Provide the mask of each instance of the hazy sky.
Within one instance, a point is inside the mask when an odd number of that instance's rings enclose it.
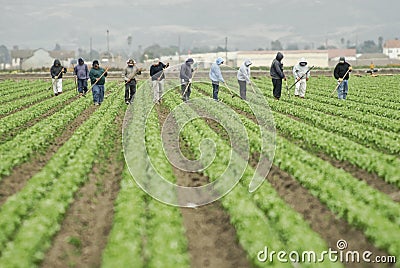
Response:
[[[39,0],[0,0],[1,7],[0,16],[0,45],[5,44],[10,50],[14,44],[22,48],[38,48],[53,49],[58,42],[62,48],[71,49],[83,48],[88,51],[91,37],[93,41],[93,49],[104,52],[107,48],[107,30],[109,30],[110,49],[128,50],[151,45],[157,43],[162,46],[177,45],[180,36],[182,48],[200,47],[205,45],[225,47],[225,37],[228,37],[228,50],[245,49],[268,48],[272,40],[279,39],[284,46],[290,43],[297,43],[300,49],[306,44],[312,44],[316,47],[328,41],[328,44],[339,46],[341,37],[353,43],[371,39],[377,43],[379,35],[386,39],[400,38],[400,0],[383,0],[379,1],[359,0],[352,1],[340,0],[331,1],[315,0],[302,1],[298,0],[245,0],[166,0],[162,1],[146,0],[88,0],[84,1],[66,0]],[[127,38],[130,34],[132,38],[132,48],[128,47]]]

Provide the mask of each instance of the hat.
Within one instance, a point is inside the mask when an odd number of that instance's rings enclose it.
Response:
[[[155,58],[153,62],[155,63],[159,63],[160,61],[160,59],[159,58]]]
[[[98,60],[94,60],[92,64],[94,66],[95,65],[99,65],[99,61]]]
[[[135,64],[136,63],[135,60],[131,59],[130,58],[127,62],[127,64]]]
[[[344,58],[343,56],[339,58],[339,62],[345,62],[345,56]]]
[[[216,59],[216,63],[219,65],[223,63],[224,61],[225,60],[221,57],[219,57]]]
[[[193,58],[189,58],[185,61],[188,62],[189,64],[189,62],[193,63],[194,62]]]
[[[78,61],[80,63],[84,63],[84,62],[83,58],[79,58]]]

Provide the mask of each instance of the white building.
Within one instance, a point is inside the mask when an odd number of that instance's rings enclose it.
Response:
[[[273,60],[276,57],[277,51],[236,51],[232,52],[204,53],[198,54],[184,55],[162,56],[161,61],[165,63],[168,62],[173,65],[184,61],[189,57],[193,58],[197,62],[206,62],[211,63],[215,61],[217,57],[221,57],[225,59],[225,64],[232,67],[240,67],[245,59],[251,59],[253,63],[252,66],[255,67],[265,66],[270,67]],[[293,66],[299,62],[300,58],[305,57],[310,66],[323,67],[328,67],[329,65],[328,50],[283,50],[284,59],[282,61],[285,66]],[[151,64],[152,60],[148,60],[148,64]],[[203,67],[209,67],[208,65]]]
[[[400,59],[400,40],[386,40],[383,46],[383,54],[387,55],[390,59]]]
[[[55,59],[51,57],[49,52],[43,49],[38,49],[34,51],[33,50],[33,55],[22,62],[22,66],[21,66],[23,70],[29,70],[34,69],[45,68],[49,69],[53,64]]]

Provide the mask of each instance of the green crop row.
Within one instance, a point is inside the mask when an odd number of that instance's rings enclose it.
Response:
[[[400,136],[396,133],[388,132],[369,126],[350,121],[347,119],[336,116],[331,116],[309,108],[304,108],[290,103],[270,101],[269,103],[272,109],[275,111],[295,116],[313,126],[321,128],[334,133],[337,133],[345,137],[349,137],[359,143],[368,146],[372,145],[384,152],[388,152],[397,156],[400,152]]]
[[[92,116],[98,120],[92,120],[96,123],[94,127],[82,126],[82,132],[76,131],[75,135],[82,139],[82,134],[87,133],[81,145],[75,152],[71,151],[65,167],[61,173],[57,170],[51,171],[53,167],[45,168],[53,174],[44,174],[35,180],[38,184],[31,183],[14,197],[9,198],[1,208],[0,213],[2,222],[0,226],[2,226],[0,235],[2,243],[0,262],[0,267],[33,267],[43,259],[45,250],[50,246],[52,237],[59,229],[65,213],[69,205],[74,199],[74,194],[87,179],[90,171],[101,149],[105,146],[112,146],[105,139],[106,134],[113,127],[115,118],[121,108],[121,102],[116,92],[108,98],[98,110],[98,116]],[[72,151],[76,149],[74,143]],[[5,244],[8,239],[12,240]],[[26,205],[21,207],[21,203]]]
[[[369,172],[375,173],[386,181],[400,187],[400,160],[395,156],[387,155],[359,144],[345,137],[340,137],[340,146],[338,146],[338,135],[312,126],[302,122],[293,120],[284,115],[276,112],[272,112],[275,119],[276,128],[283,134],[289,137],[293,140],[299,140],[301,144],[305,144],[309,148],[313,148],[313,150],[321,151],[330,156],[340,161],[345,160]],[[250,114],[252,113],[250,107],[241,104],[239,100],[226,98],[227,95],[220,93],[225,96],[227,103]],[[264,110],[265,114],[269,111],[262,106],[258,106],[259,109]]]
[[[361,124],[365,124],[374,127],[387,131],[390,131],[396,133],[400,132],[400,125],[397,120],[392,119],[379,116],[372,114],[365,114],[361,112],[357,111],[352,111],[348,109],[341,109],[336,106],[320,102],[315,100],[309,99],[306,101],[296,98],[287,99],[287,98],[282,101],[288,102],[301,107],[313,109],[326,114],[342,117]]]
[[[0,81],[0,95],[1,97],[5,97],[9,95],[10,94],[15,94],[16,92],[20,92],[24,91],[28,88],[31,88],[32,81],[26,80],[3,80],[5,81]],[[43,83],[43,81],[37,80],[38,82],[37,81],[38,84]]]
[[[69,91],[61,95],[56,98],[51,98],[38,103],[18,112],[12,114],[0,119],[0,137],[4,135],[8,132],[14,129],[22,126],[28,122],[43,115],[51,109],[63,103],[69,99],[76,95],[74,91]],[[6,139],[11,139],[12,137],[10,136]]]
[[[65,127],[71,122],[91,104],[89,97],[80,101],[71,103],[52,115],[39,122],[33,126],[20,133],[12,139],[0,145],[1,154],[0,159],[1,163],[0,176],[8,175],[13,167],[26,161],[33,153],[42,151],[49,146]]]
[[[133,179],[126,169],[121,185],[121,189],[116,202],[116,212],[112,229],[106,249],[103,255],[102,267],[189,267],[189,256],[187,250],[187,243],[184,232],[182,217],[178,208],[163,204],[147,195],[133,182]],[[172,169],[164,155],[160,153],[161,141],[157,115],[153,109],[146,118],[147,112],[151,103],[151,99],[146,98],[142,90],[138,90],[134,104],[127,109],[134,109],[126,113],[134,116],[124,130],[124,149],[129,168],[135,170],[135,176],[146,178],[151,182],[151,178],[155,178],[155,170],[150,168],[145,160],[150,157],[159,172],[171,181],[175,181]],[[145,137],[147,148],[143,144]],[[133,254],[126,254],[127,250]]]
[[[352,225],[363,230],[367,236],[373,240],[376,246],[387,250],[392,254],[400,255],[400,234],[399,230],[400,218],[400,206],[392,201],[388,196],[368,186],[365,182],[359,181],[344,171],[335,168],[328,163],[310,154],[299,148],[290,142],[278,136],[276,154],[274,159],[274,163],[297,179],[334,212],[345,219]],[[239,101],[233,102],[228,94],[220,93],[229,104],[233,105],[242,110],[247,105]],[[257,133],[259,127],[249,119],[241,116],[248,130]],[[251,139],[256,141],[257,135],[250,135]]]
[[[398,87],[400,80],[400,75],[389,77],[377,77],[373,78],[369,77],[352,77],[349,81],[349,100],[370,105],[383,107],[384,108],[396,109],[395,105],[400,101],[400,97],[394,93]],[[309,83],[311,91],[326,96],[331,96],[330,94],[336,86],[335,80],[331,80],[324,77],[318,77],[309,81],[312,83]],[[332,89],[328,90],[323,90],[328,83],[332,83]],[[335,92],[333,97],[337,97],[337,93]],[[320,90],[313,90],[318,89]]]
[[[278,195],[272,186],[266,180],[255,193],[249,194],[247,187],[256,170],[248,166],[244,172],[242,180],[234,189],[221,199],[222,204],[229,213],[238,235],[239,241],[247,252],[254,265],[259,266],[266,265],[257,261],[256,254],[264,245],[276,249],[286,249],[302,251],[309,249],[320,251],[326,248],[326,244],[317,234],[313,232],[303,218],[286,204]],[[246,161],[235,153],[231,154],[231,149],[227,142],[222,139],[219,134],[209,128],[205,121],[192,121],[183,128],[181,135],[194,146],[206,138],[214,141],[221,149],[217,154],[213,163],[203,172],[212,180],[217,180],[228,161],[239,162]],[[197,108],[215,114],[226,124],[232,124],[232,119],[226,111],[207,101],[202,101],[197,104],[183,105],[180,112],[172,112],[177,121],[185,122],[185,115],[189,116],[195,112],[189,108],[198,104]],[[176,95],[166,96],[164,100],[167,107],[172,111],[179,103],[179,97]],[[233,164],[231,174],[240,174],[240,170],[235,170],[238,165]],[[194,153],[199,159],[202,153],[192,147]],[[197,92],[193,91],[192,96],[196,96]],[[276,263],[270,265],[284,265]]]
[[[327,91],[323,89],[324,84],[318,80],[323,79],[319,77],[315,80],[311,79],[307,86],[307,91],[306,98],[308,99],[338,107],[339,110],[347,110],[350,112],[355,111],[359,112],[363,114],[371,114],[390,119],[400,120],[400,116],[396,109],[396,108],[389,109],[377,104],[375,100],[373,104],[367,104],[359,102],[362,98],[350,98],[345,101],[338,100],[336,95],[330,95],[331,91]],[[266,96],[272,96],[272,84],[270,79],[263,78],[259,78],[254,80],[258,87],[264,92]],[[282,99],[287,99],[286,90],[283,86],[282,93]],[[394,102],[391,106],[397,107],[399,105]],[[398,87],[392,87],[392,91],[396,89]],[[393,95],[393,91],[392,93],[388,93],[389,95]],[[293,96],[293,88],[292,90],[292,98]]]
[[[44,82],[39,80],[36,80],[29,83],[30,84],[23,85],[23,88],[15,88],[9,87],[5,85],[0,85],[1,91],[9,90],[10,92],[9,94],[2,96],[0,100],[0,104],[6,103],[11,101],[15,101],[26,97],[30,97],[35,94],[37,94],[43,91],[44,91],[48,92],[48,88]],[[14,85],[19,85],[16,83],[14,83]],[[6,87],[5,89],[1,87]]]
[[[10,102],[5,104],[2,104],[0,108],[0,115],[5,115],[20,108],[24,106],[27,106],[50,97],[54,97],[52,91],[47,91],[47,90],[42,92],[13,101]],[[64,92],[66,92],[70,90],[72,90],[72,85],[64,87]]]

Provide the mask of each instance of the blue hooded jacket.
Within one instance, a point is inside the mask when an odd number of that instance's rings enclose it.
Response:
[[[220,65],[224,62],[224,59],[220,57],[219,56],[216,60],[216,62],[212,64],[210,69],[209,76],[213,84],[219,84],[219,82],[221,82],[225,83],[224,78],[223,80],[222,74],[220,69]]]

